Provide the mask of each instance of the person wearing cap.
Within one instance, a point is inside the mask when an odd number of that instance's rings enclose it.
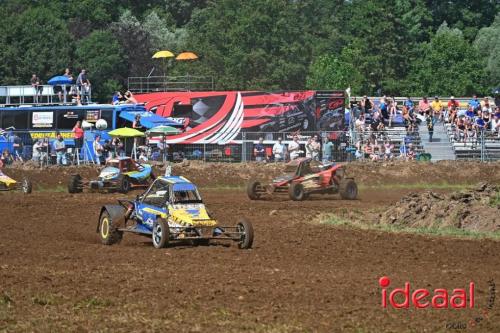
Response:
[[[442,120],[443,116],[443,112],[442,112],[444,108],[443,103],[440,101],[438,96],[436,96],[435,95],[434,100],[431,104],[431,107],[433,111],[434,117],[433,116],[434,121],[438,120]]]
[[[455,100],[454,96],[451,96],[449,101],[448,102],[447,107],[448,105],[448,111],[450,111],[452,109],[458,109],[460,105],[458,101],[456,100]]]

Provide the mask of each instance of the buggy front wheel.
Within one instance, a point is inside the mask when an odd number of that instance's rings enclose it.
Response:
[[[21,191],[25,194],[30,194],[32,191],[32,185],[31,181],[27,179],[23,179],[23,181],[21,183]]]
[[[165,219],[161,218],[158,218],[154,223],[153,227],[152,238],[153,243],[154,247],[158,249],[166,247],[168,245],[169,237],[169,228],[168,223]]]
[[[350,200],[354,200],[356,199],[358,194],[358,190],[357,185],[353,179],[344,179],[340,181],[339,189],[340,195],[342,199]]]
[[[117,243],[121,241],[123,235],[122,231],[117,230],[109,213],[105,210],[100,217],[99,230],[99,234],[101,241],[104,245],[112,245]]]
[[[238,232],[240,233],[240,239],[238,243],[238,247],[241,249],[248,249],[252,247],[254,235],[254,231],[251,222],[245,219],[241,219],[237,225],[236,227]]]

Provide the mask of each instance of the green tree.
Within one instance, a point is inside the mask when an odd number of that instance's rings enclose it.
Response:
[[[465,39],[462,32],[458,28],[450,29],[445,22],[438,30],[428,43],[422,43],[419,49],[421,57],[416,60],[408,78],[408,89],[405,94],[418,95],[432,95],[436,94],[448,96],[452,95],[465,96],[469,96],[475,93],[483,93],[485,89],[484,82],[485,79],[484,62],[478,51]]]
[[[12,84],[29,83],[32,72],[38,74],[43,81],[53,76],[63,72],[64,68],[69,65],[72,45],[70,36],[64,21],[55,16],[53,12],[44,8],[30,8],[18,15],[5,15],[0,25],[1,36],[0,41],[0,76],[4,84]]]
[[[126,64],[123,57],[124,51],[120,45],[109,31],[101,31],[97,30],[78,42],[75,54],[76,58],[75,64],[79,68],[86,68],[89,72],[89,79],[92,84],[92,90],[93,98],[102,101],[109,101],[111,93],[123,86],[124,79],[123,74],[126,68]]]
[[[486,70],[488,77],[489,88],[495,88],[500,86],[500,14],[497,14],[495,20],[490,27],[482,28],[478,33],[474,45],[480,54],[483,55],[486,60]]]
[[[356,55],[352,50],[345,48],[341,56],[338,57],[330,54],[321,56],[315,59],[311,66],[310,73],[307,79],[307,89],[330,89],[334,90],[351,88],[352,94],[359,94],[363,93],[361,89],[363,78],[361,74],[350,61],[351,57]]]
[[[192,67],[200,72],[213,74],[216,78],[217,87],[223,89],[299,89],[304,87],[308,68],[311,60],[311,40],[302,29],[300,10],[295,2],[280,0],[258,0],[250,2],[242,2],[234,0],[222,0],[210,4],[207,8],[197,11],[189,24],[189,34],[188,47],[202,56],[198,64]]]

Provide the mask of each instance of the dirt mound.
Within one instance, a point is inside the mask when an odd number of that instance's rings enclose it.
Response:
[[[500,186],[493,185],[486,183],[482,183],[470,190],[454,192],[450,194],[440,194],[432,191],[428,191],[421,193],[411,193],[405,196],[394,205],[389,207],[380,217],[380,223],[412,227],[425,227],[440,228],[453,227],[466,230],[475,231],[496,231],[500,230]]]

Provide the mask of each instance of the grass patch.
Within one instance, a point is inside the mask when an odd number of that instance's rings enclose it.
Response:
[[[487,239],[500,240],[500,232],[474,231],[461,229],[450,227],[445,227],[441,228],[435,227],[410,227],[394,225],[376,224],[370,224],[362,222],[353,222],[333,214],[320,217],[319,223],[323,224],[346,227],[349,228],[365,230],[372,230],[396,233],[408,233],[425,235],[473,239]]]
[[[41,294],[34,296],[31,300],[34,305],[46,306],[55,305],[58,303],[58,299],[56,295],[50,294]]]
[[[92,298],[87,298],[82,300],[78,302],[74,305],[74,309],[78,310],[81,309],[101,309],[103,308],[112,306],[113,304],[110,300],[102,299],[95,297],[90,297]]]
[[[6,293],[2,293],[0,296],[0,305],[8,307],[11,307],[14,303],[14,302],[11,297],[7,294]]]
[[[495,208],[500,206],[500,192],[497,192],[496,195],[491,197],[489,203],[490,206],[494,208]]]
[[[67,187],[62,185],[58,185],[54,187],[48,187],[38,185],[34,192],[48,193],[49,192],[62,193],[67,192]]]

